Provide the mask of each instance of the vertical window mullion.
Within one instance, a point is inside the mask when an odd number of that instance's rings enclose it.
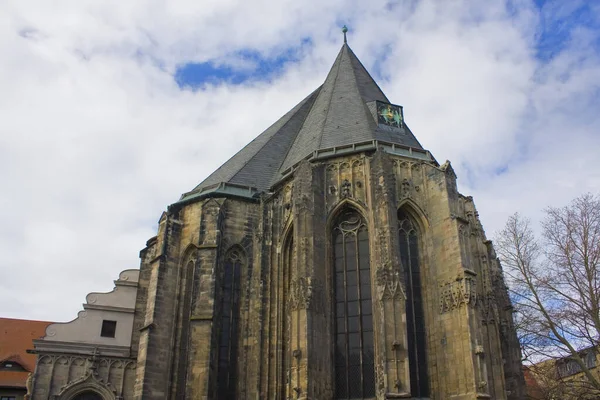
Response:
[[[348,379],[350,368],[349,333],[348,315],[348,311],[347,270],[346,236],[342,231],[343,255],[344,286],[344,304],[345,314],[344,318],[345,334],[345,360],[346,366],[345,370],[346,380],[346,397],[349,398],[350,394],[350,380]]]
[[[419,337],[417,331],[416,309],[415,304],[416,294],[420,295],[420,291],[419,288],[416,288],[413,280],[413,276],[414,272],[412,262],[412,250],[410,240],[411,233],[415,232],[411,230],[411,231],[406,232],[406,239],[407,257],[409,268],[409,272],[411,291],[413,298],[410,302],[412,310],[412,324],[413,336],[415,340],[413,342],[413,350],[416,355],[415,372],[417,389],[417,393],[420,394],[419,370],[421,366],[419,365],[418,358],[418,348],[417,341]]]
[[[229,391],[232,396],[234,393],[234,378],[237,366],[236,363],[236,356],[237,326],[237,307],[239,303],[239,293],[238,289],[239,279],[239,261],[237,260],[232,263],[231,299],[230,314],[229,322],[230,320],[229,360],[229,368],[228,375]]]
[[[429,395],[429,387],[427,373],[426,336],[422,297],[421,284],[422,279],[420,269],[418,233],[413,223],[404,211],[399,211],[398,216],[401,258],[405,267],[405,274],[408,298],[406,304],[407,312],[410,316],[408,330],[410,379],[412,396],[425,397]]]
[[[220,306],[221,310],[221,336],[218,341],[219,342],[218,363],[218,376],[217,391],[219,399],[235,399],[235,387],[237,364],[237,348],[239,313],[240,279],[242,261],[238,253],[233,251],[225,258],[223,275],[222,279],[221,302]],[[227,331],[223,331],[225,325],[229,325]],[[229,315],[225,315],[228,311]]]
[[[361,217],[355,212],[350,211],[342,214],[332,233],[335,246],[333,256],[335,271],[336,304],[335,329],[336,339],[344,340],[343,349],[339,348],[340,359],[336,361],[336,388],[336,399],[347,399],[370,398],[375,396],[375,383],[372,358],[373,354],[372,323],[368,333],[370,340],[365,337],[365,316],[367,304],[371,304],[371,297],[369,259],[368,236],[364,238],[367,243],[361,254],[361,234],[366,234],[366,227]],[[361,268],[365,269],[364,280],[361,274]],[[345,315],[337,315],[338,310]],[[369,316],[372,320],[372,312],[368,312]],[[369,358],[366,366],[367,353]],[[364,292],[361,285],[365,285]]]
[[[359,240],[358,229],[357,231],[354,236],[355,238],[355,260],[356,262],[355,271],[357,275],[356,281],[357,293],[358,315],[359,331],[360,363],[360,368],[361,372],[360,375],[361,381],[360,385],[361,391],[361,396],[364,396],[365,389],[364,384],[363,368],[364,364],[364,357],[363,334],[363,325],[362,321],[363,317],[360,284],[361,286],[360,273]],[[360,231],[360,227],[358,228]]]

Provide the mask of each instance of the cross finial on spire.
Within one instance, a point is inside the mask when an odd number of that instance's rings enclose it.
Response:
[[[346,25],[344,25],[342,29],[342,30],[344,37],[344,43],[347,44],[347,38],[346,34],[348,31],[348,29]]]

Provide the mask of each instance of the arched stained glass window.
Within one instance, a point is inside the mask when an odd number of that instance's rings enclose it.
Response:
[[[235,399],[235,387],[236,382],[238,335],[240,292],[240,275],[243,262],[243,256],[239,250],[235,249],[228,253],[225,259],[221,290],[220,313],[220,323],[219,350],[218,367],[217,398],[227,400],[231,400]]]
[[[371,398],[375,396],[374,354],[370,267],[368,229],[361,217],[356,211],[350,210],[340,215],[334,227],[333,236],[335,303],[335,385],[336,399],[360,399]]]
[[[429,397],[429,387],[427,367],[426,340],[425,324],[421,286],[420,262],[419,253],[418,232],[415,225],[409,216],[401,209],[398,213],[401,262],[404,269],[407,297],[406,309],[410,376],[411,395],[418,397]]]

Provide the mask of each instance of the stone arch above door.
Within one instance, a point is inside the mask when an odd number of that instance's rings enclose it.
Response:
[[[114,392],[109,385],[98,379],[92,374],[85,375],[86,376],[63,387],[56,399],[63,400],[117,400]],[[89,397],[94,395],[96,397]]]

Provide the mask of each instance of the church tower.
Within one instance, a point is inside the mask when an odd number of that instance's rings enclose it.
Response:
[[[402,107],[391,103],[345,42],[323,84],[166,211],[160,219],[158,232],[142,251],[131,349],[136,361],[134,389],[124,399],[316,399],[524,399],[520,353],[502,270],[490,241],[486,238],[472,199],[457,192],[456,176],[449,162],[441,165],[424,149],[406,124]]]

